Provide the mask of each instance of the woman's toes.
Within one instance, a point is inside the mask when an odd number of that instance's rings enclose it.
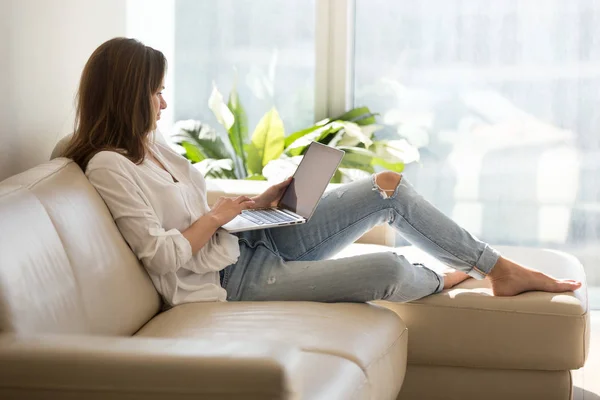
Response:
[[[563,291],[572,291],[577,289],[581,287],[581,284],[582,283],[570,280],[568,281],[559,281],[556,283],[557,287]]]

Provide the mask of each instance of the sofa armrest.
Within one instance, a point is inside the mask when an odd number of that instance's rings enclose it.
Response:
[[[224,339],[201,340],[160,339],[131,337],[57,336],[20,337],[4,334],[0,339],[0,399],[14,398],[93,399],[107,398],[116,399],[190,399],[194,398],[243,399],[285,399],[297,397],[289,373],[300,352],[287,344],[263,341],[232,341]]]
[[[268,188],[269,184],[265,181],[236,180],[216,179],[206,179],[207,193],[207,201],[209,205],[214,204],[219,197],[236,197],[241,195],[252,196],[258,195]],[[394,246],[395,240],[395,234],[392,228],[386,224],[375,227],[356,241],[362,243],[377,244],[389,246]],[[339,185],[332,184],[328,187],[332,188]]]

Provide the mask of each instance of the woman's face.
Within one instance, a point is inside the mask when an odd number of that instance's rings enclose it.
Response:
[[[165,109],[167,108],[167,104],[163,97],[162,92],[164,89],[164,81],[161,85],[159,90],[154,94],[152,98],[153,108],[155,111],[155,121],[159,120],[161,116],[161,110]]]

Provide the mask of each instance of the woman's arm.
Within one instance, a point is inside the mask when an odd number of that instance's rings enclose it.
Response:
[[[218,229],[241,213],[243,209],[251,208],[254,204],[253,200],[246,196],[240,196],[236,198],[227,198],[223,197],[219,198],[212,208],[210,212],[201,217],[186,230],[182,234],[189,242],[191,246],[193,254],[197,253],[211,238]]]
[[[182,232],[183,237],[185,237],[191,245],[192,253],[195,254],[208,243],[217,230],[221,225],[218,224],[213,217],[208,214],[201,217],[186,230]]]
[[[220,246],[237,249],[237,238],[224,234],[215,233],[220,226],[232,219],[243,209],[253,203],[245,196],[234,199],[226,198],[220,199],[210,212],[203,216],[182,232],[176,229],[165,230],[149,201],[139,187],[127,175],[106,168],[88,169],[87,176],[107,205],[120,232],[132,250],[148,270],[160,276],[184,268],[197,273],[215,272],[234,262],[238,255],[226,252]],[[205,246],[213,238],[218,247]],[[197,261],[191,262],[194,257]]]

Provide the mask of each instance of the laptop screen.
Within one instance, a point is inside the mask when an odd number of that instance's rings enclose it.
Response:
[[[307,219],[311,217],[328,184],[335,173],[344,155],[344,151],[321,144],[317,142],[312,142],[297,169],[290,184],[281,199],[279,206],[294,212]]]

